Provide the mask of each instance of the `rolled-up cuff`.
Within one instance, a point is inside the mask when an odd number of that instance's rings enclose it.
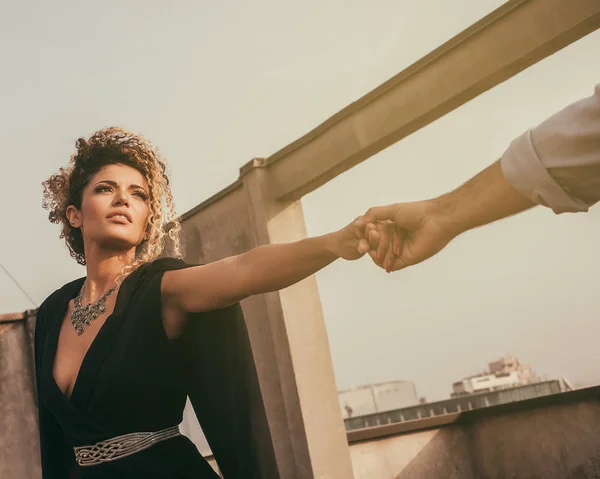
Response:
[[[550,208],[557,214],[568,212],[588,212],[588,205],[582,201],[569,195],[553,178],[541,162],[537,154],[531,138],[531,129],[514,140],[501,158],[501,167],[506,180],[519,192],[536,203]]]

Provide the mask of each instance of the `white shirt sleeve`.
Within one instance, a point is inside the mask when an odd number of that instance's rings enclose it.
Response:
[[[555,213],[587,211],[589,207],[600,200],[600,84],[597,84],[593,95],[572,104],[514,140],[502,156],[501,163],[505,178],[522,194],[537,203],[551,208]]]

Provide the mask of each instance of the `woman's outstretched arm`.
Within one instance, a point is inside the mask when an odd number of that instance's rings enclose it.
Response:
[[[161,289],[164,308],[188,312],[200,312],[225,307],[252,295],[280,290],[298,282],[315,273],[339,258],[356,260],[365,254],[358,251],[368,251],[368,245],[364,237],[364,223],[354,222],[335,232],[286,244],[272,244],[257,247],[243,254],[226,258],[210,264],[166,272],[162,280]]]

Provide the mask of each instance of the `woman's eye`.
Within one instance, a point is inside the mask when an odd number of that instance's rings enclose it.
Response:
[[[96,187],[95,191],[99,193],[100,192],[111,191],[111,190],[110,186],[106,185],[100,185]]]
[[[146,193],[142,191],[136,191],[134,194],[140,197],[141,199],[146,200],[148,197]]]

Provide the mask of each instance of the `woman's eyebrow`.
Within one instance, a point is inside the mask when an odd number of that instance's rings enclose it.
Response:
[[[99,180],[95,185],[99,184],[100,183],[105,183],[115,187],[119,186],[118,185],[118,183],[116,181],[112,180]],[[141,186],[136,184],[133,184],[129,186],[129,189],[141,189],[145,191],[147,190],[145,188]]]

